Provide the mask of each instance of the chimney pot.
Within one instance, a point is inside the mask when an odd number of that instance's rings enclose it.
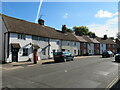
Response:
[[[108,37],[107,36],[107,35],[104,35],[103,39],[104,38],[105,41]]]
[[[44,20],[43,19],[39,19],[38,22],[40,25],[44,25]]]
[[[66,25],[62,25],[62,32],[64,33],[68,32],[67,31]]]

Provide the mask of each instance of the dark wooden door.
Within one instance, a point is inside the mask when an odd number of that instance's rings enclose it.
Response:
[[[12,62],[18,62],[18,49],[14,49],[16,48],[12,49]]]
[[[78,49],[78,57],[80,55],[80,51]]]

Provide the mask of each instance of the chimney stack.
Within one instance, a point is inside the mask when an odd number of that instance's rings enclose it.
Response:
[[[39,19],[38,22],[40,25],[44,25],[44,20],[43,19]]]
[[[91,36],[92,38],[96,38],[96,36],[94,32]]]
[[[106,40],[108,38],[107,35],[104,35],[103,39]]]
[[[68,32],[67,31],[66,25],[62,25],[62,32],[64,33]]]

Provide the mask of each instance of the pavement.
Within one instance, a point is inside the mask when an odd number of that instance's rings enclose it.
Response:
[[[35,62],[29,62],[31,61],[27,62],[29,61],[25,62],[14,62],[10,63],[2,64],[2,70],[11,70],[20,68],[31,67],[37,65],[33,63]],[[38,64],[40,65],[41,64],[54,62],[54,60],[52,59],[47,59],[45,60],[38,60],[37,63]],[[93,56],[81,56],[73,57],[76,59],[84,58],[95,57],[99,57],[101,55],[97,55]]]
[[[15,67],[22,67],[20,68],[8,70],[3,69],[3,87],[14,88],[87,88],[96,89],[94,88],[108,89],[110,88],[116,83],[118,75],[119,69],[118,70],[119,63],[115,62],[114,59],[115,58],[101,58],[101,56],[90,56],[86,57],[82,56],[84,57],[76,57],[74,61],[70,61],[66,62],[56,63],[52,60],[39,61],[38,64],[32,66],[32,64],[30,65],[12,66]],[[11,65],[16,65],[15,63],[11,63]]]

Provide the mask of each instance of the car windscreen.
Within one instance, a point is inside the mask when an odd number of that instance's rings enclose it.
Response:
[[[68,56],[72,54],[68,52],[63,52],[63,56],[64,55]]]
[[[110,54],[112,54],[112,52],[110,51],[107,52]]]
[[[103,54],[107,54],[109,52],[103,52]]]

